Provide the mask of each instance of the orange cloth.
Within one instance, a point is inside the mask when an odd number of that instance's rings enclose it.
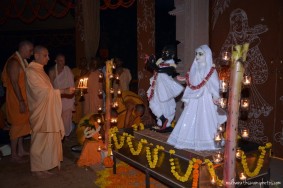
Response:
[[[3,84],[6,88],[6,111],[7,121],[12,125],[10,131],[10,138],[13,140],[20,137],[24,136],[30,133],[29,114],[29,112],[24,113],[20,113],[20,107],[18,99],[15,93],[11,82],[6,69],[7,64],[13,62],[11,61],[16,61],[20,64],[22,68],[20,72],[18,83],[24,101],[27,101],[26,92],[25,75],[25,71],[24,73],[25,66],[24,61],[19,54],[19,53],[16,52],[8,59],[4,67],[2,77]]]
[[[102,147],[103,143],[103,142],[99,140],[100,141],[92,141],[86,140],[83,147],[81,154],[78,161],[77,160],[77,165],[80,167],[85,166],[89,166],[101,163],[101,151],[97,151],[97,150],[99,146]]]
[[[86,139],[84,135],[84,131],[86,127],[85,124],[84,126],[86,120],[90,123],[88,125],[92,124],[90,125],[94,126],[97,129],[99,126],[97,122],[96,121],[97,118],[100,118],[102,122],[101,124],[105,123],[104,122],[104,119],[102,114],[92,114],[94,113],[86,115],[84,118],[81,119],[77,129],[77,135],[79,144],[83,144],[83,148],[80,156],[78,162],[77,160],[77,165],[81,167],[82,166],[90,166],[96,164],[101,163],[101,153],[102,152],[98,151],[99,146],[102,148],[104,146],[103,141],[98,139],[99,135],[101,135],[97,131],[92,137],[93,140]]]
[[[102,72],[98,70],[97,70],[95,71],[94,71],[89,74],[87,87],[87,92],[84,96],[85,99],[84,104],[84,115],[92,113],[97,113],[98,111],[98,106],[103,107],[103,103],[102,96],[99,96],[99,90],[103,91],[102,90],[102,83],[99,79],[99,76]]]
[[[30,113],[30,120],[32,131],[30,155],[31,165],[31,171],[43,171],[51,169],[55,167],[60,167],[60,163],[63,159],[62,143],[61,140],[64,136],[64,127],[61,115],[62,110],[62,106],[60,92],[58,89],[54,89],[50,81],[48,76],[44,70],[43,65],[35,62],[32,62],[26,70],[27,90],[27,96],[29,105]]]
[[[117,98],[118,106],[117,113],[118,111],[118,116],[117,127],[120,128],[124,128],[124,124],[127,110],[126,104],[129,103],[130,103],[134,105],[139,104],[143,104],[143,101],[141,97],[135,93],[130,91],[123,91],[122,94],[122,96]],[[141,123],[141,119],[142,118],[138,117],[134,120],[135,123],[133,124],[137,124]],[[132,115],[130,118],[130,119],[133,118],[133,112]]]

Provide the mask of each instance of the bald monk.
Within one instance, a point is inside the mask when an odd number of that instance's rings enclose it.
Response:
[[[2,77],[3,84],[6,88],[6,114],[8,122],[11,124],[10,134],[11,146],[11,160],[14,162],[20,163],[24,162],[23,156],[28,155],[28,152],[25,151],[23,147],[23,136],[30,134],[29,114],[26,94],[25,75],[25,70],[28,65],[26,59],[30,58],[32,54],[33,50],[33,44],[28,41],[21,41],[18,50],[13,55],[9,57],[4,67]]]
[[[122,96],[118,96],[116,100],[117,100],[118,104],[118,108],[117,110],[118,114],[118,118],[117,127],[120,128],[129,128],[133,126],[131,125],[143,123],[142,122],[141,117],[142,117],[145,111],[145,108],[144,103],[141,97],[135,93],[130,91],[122,91]]]
[[[75,90],[73,87],[62,89],[54,89],[47,74],[44,72],[44,66],[48,63],[49,57],[49,53],[46,47],[40,46],[36,46],[34,49],[34,56],[35,60],[31,62],[29,66],[26,70],[26,81],[27,97],[29,105],[30,115],[30,122],[32,131],[31,134],[31,145],[30,154],[31,170],[33,174],[40,178],[46,178],[51,176],[53,174],[48,170],[58,167],[60,170],[60,163],[63,159],[62,142],[65,132],[63,122],[61,115],[62,111],[61,94],[73,94]]]

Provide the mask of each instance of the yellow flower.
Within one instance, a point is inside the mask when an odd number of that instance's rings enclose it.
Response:
[[[243,166],[244,172],[247,176],[252,177],[257,176],[259,173],[263,165],[265,156],[266,154],[266,149],[270,148],[273,145],[270,143],[268,143],[264,146],[259,146],[258,148],[261,152],[258,158],[256,167],[253,172],[251,172],[248,166],[246,159],[246,156],[243,152],[241,162]]]

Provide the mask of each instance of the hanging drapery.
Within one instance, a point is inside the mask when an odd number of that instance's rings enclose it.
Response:
[[[114,0],[116,1],[112,0],[114,1],[110,0],[103,0],[103,1],[100,7],[101,10],[112,9],[116,9],[120,7],[128,8],[136,1],[134,0]]]
[[[31,23],[37,19],[44,20],[51,16],[58,18],[62,18],[62,17],[66,16],[70,9],[74,8],[75,6],[71,1],[63,0],[52,0],[48,2],[45,0],[32,1],[32,0],[19,1],[13,0],[9,0],[7,1],[0,1],[0,24],[4,24],[9,18],[18,19],[25,23]]]
[[[100,31],[100,12],[99,7],[100,9],[100,3],[99,1],[89,0],[82,0],[82,12],[84,28],[83,30],[84,32],[84,36],[85,56],[87,60],[88,66],[92,58],[95,57],[99,45]]]

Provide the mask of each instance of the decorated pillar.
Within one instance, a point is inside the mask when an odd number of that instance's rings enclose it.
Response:
[[[138,93],[143,99],[146,105],[148,102],[146,92],[149,87],[149,80],[152,75],[149,71],[145,69],[145,56],[148,55],[155,54],[155,0],[137,0],[137,40],[138,60],[137,58],[138,64]],[[143,122],[146,124],[152,124],[154,120],[151,115],[148,108],[147,108],[145,113],[143,117]]]
[[[238,129],[239,111],[241,94],[242,86],[242,82],[244,74],[245,69],[244,68],[244,62],[246,61],[246,57],[249,46],[249,44],[242,45],[244,46],[238,45],[234,47],[235,51],[232,51],[232,60],[230,68],[231,70],[229,94],[228,105],[228,116],[226,128],[226,138],[225,142],[224,161],[224,179],[223,179],[225,187],[235,187],[235,184],[228,184],[225,182],[231,182],[235,181],[236,177],[236,155],[237,145]]]
[[[106,66],[105,83],[105,92],[106,96],[105,101],[105,128],[104,126],[105,134],[105,150],[108,146],[109,140],[109,132],[111,124],[111,109],[112,97],[111,88],[112,90],[111,76],[113,76],[113,69],[114,63],[113,65],[113,60],[109,60],[107,61],[106,62]]]

